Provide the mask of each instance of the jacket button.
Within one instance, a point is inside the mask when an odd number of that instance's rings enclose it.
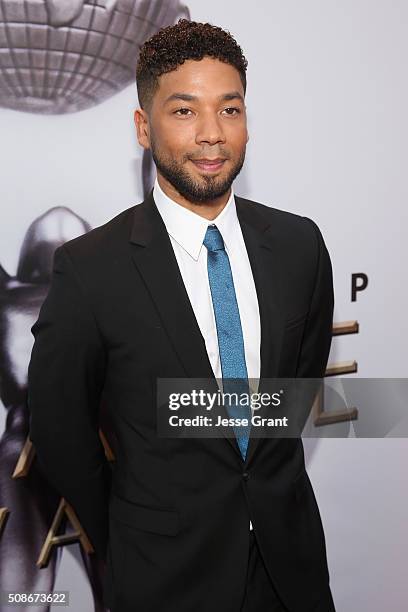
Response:
[[[242,476],[244,480],[244,481],[248,481],[248,480],[250,476],[249,472],[245,471],[246,472],[243,472]]]

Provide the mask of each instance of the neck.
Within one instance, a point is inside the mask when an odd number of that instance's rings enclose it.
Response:
[[[224,194],[218,198],[205,202],[193,202],[183,197],[173,186],[170,182],[161,175],[158,170],[157,174],[158,184],[166,195],[178,204],[208,220],[214,220],[220,213],[226,205],[231,193],[231,188]]]

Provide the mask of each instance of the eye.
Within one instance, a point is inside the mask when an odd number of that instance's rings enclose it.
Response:
[[[231,116],[236,115],[241,113],[241,112],[240,108],[236,107],[229,107],[224,109],[227,115]]]
[[[176,110],[175,109],[174,114],[175,114],[179,116],[188,116],[191,111],[190,109],[186,108],[181,108]]]

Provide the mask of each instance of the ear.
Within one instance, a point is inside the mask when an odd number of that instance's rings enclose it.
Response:
[[[145,149],[150,149],[150,137],[149,122],[147,113],[142,109],[136,109],[134,113],[134,121],[136,129],[138,141],[141,146]]]

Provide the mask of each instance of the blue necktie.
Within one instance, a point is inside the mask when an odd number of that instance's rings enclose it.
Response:
[[[216,324],[223,382],[223,393],[249,393],[248,377],[245,357],[243,336],[239,312],[230,264],[221,233],[215,225],[209,225],[203,243],[208,250],[207,257],[208,275]],[[231,406],[227,405],[227,411],[232,418],[248,418],[248,427],[241,426],[233,427],[242,457],[245,460],[249,439],[251,416],[251,408],[247,405],[235,404]]]

